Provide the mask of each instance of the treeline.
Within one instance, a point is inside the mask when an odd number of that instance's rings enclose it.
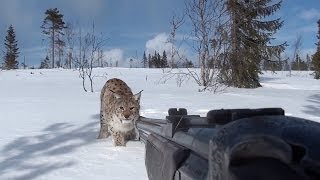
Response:
[[[41,26],[42,34],[45,37],[43,42],[47,43],[47,46],[45,56],[39,60],[39,67],[31,66],[33,67],[28,66],[23,57],[23,62],[19,64],[18,58],[20,53],[14,27],[10,25],[7,31],[4,42],[4,48],[5,46],[4,55],[0,67],[3,69],[18,69],[20,65],[23,68],[40,68],[44,69],[51,68],[69,68],[98,67],[102,67],[109,64],[104,61],[103,49],[106,39],[102,35],[95,32],[95,26],[92,22],[92,28],[85,32],[82,30],[80,25],[76,26],[77,25],[65,21],[64,16],[56,7],[45,10],[43,22]]]
[[[160,53],[156,51],[152,54],[145,55],[147,54],[144,51],[143,57],[141,63],[143,68],[193,68],[194,66],[193,62],[191,60],[185,59],[181,62],[169,63],[168,61],[167,52],[165,51],[162,52],[162,55],[160,55]]]
[[[142,60],[141,67],[150,68],[161,68],[194,67],[193,62],[197,62],[197,66],[200,70],[200,75],[190,74],[200,86],[207,87],[211,87],[221,83],[228,86],[243,88],[252,88],[261,87],[259,80],[259,76],[262,70],[313,70],[316,79],[320,79],[320,20],[318,21],[317,48],[317,52],[310,57],[302,60],[297,53],[298,43],[291,59],[280,60],[274,61],[273,58],[282,56],[288,44],[285,42],[278,44],[271,44],[272,37],[283,25],[281,18],[271,18],[281,7],[282,1],[259,1],[219,0],[212,1],[200,0],[194,0],[192,1],[187,1],[185,9],[188,15],[182,17],[188,19],[180,20],[174,17],[171,23],[171,31],[169,39],[171,43],[175,42],[175,35],[181,24],[179,23],[188,21],[192,26],[189,33],[194,39],[192,45],[198,56],[194,60],[183,59],[178,63],[168,62],[167,52],[155,52],[147,55],[144,53]],[[102,35],[95,32],[95,26],[92,22],[92,27],[86,32],[82,31],[81,27],[65,21],[64,16],[57,8],[51,8],[46,10],[41,28],[47,44],[46,54],[41,61],[40,68],[72,68],[83,69],[82,73],[91,75],[92,67],[103,67],[109,65],[103,53],[104,45],[106,40]],[[14,69],[19,67],[18,58],[20,53],[13,26],[10,26],[5,37],[5,49],[2,69]],[[132,68],[133,58],[128,63]],[[25,62],[22,66],[26,67]],[[138,58],[134,58],[139,62]]]
[[[314,71],[315,69],[312,64],[312,61],[309,55],[310,54],[307,54],[305,59],[303,59],[297,54],[294,60],[295,61],[289,61],[288,59],[271,61],[264,61],[262,65],[262,69],[266,71],[291,71],[289,70],[298,71]]]

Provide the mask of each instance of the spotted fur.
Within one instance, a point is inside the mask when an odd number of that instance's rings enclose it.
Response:
[[[101,101],[100,116],[100,130],[98,138],[100,139],[107,138],[111,133],[114,145],[117,146],[124,146],[128,140],[134,139],[138,139],[138,132],[136,128],[136,122],[139,116],[141,91],[134,95],[131,90],[126,83],[119,79],[115,78],[108,80],[102,89],[100,97]]]

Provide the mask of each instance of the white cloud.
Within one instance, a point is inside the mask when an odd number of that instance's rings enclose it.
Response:
[[[170,52],[173,44],[168,42],[168,38],[169,36],[165,33],[161,33],[155,36],[155,37],[151,39],[146,42],[146,54],[152,54],[156,51],[160,53],[162,53],[165,49],[165,51]]]
[[[173,60],[173,61],[178,62],[185,59],[186,58],[195,62],[196,64],[196,53],[193,52],[192,48],[188,42],[190,43],[190,40],[192,40],[192,37],[187,37],[186,35],[182,34],[177,34],[176,40],[177,44],[173,44],[169,42],[168,41],[169,35],[165,33],[160,33],[155,36],[151,39],[146,42],[146,54],[150,54],[153,55],[155,51],[159,52],[161,56],[163,51],[166,51],[168,59],[168,61],[171,61],[171,56],[172,48],[174,48],[174,51],[178,51],[178,53],[174,55]]]
[[[113,49],[104,51],[104,56],[107,63],[108,61],[109,66],[116,66],[117,61],[118,62],[118,66],[122,66],[124,63],[124,53],[122,49],[121,49],[115,48],[117,49]]]
[[[308,10],[303,10],[300,15],[301,18],[306,20],[310,20],[315,19],[320,17],[320,11],[314,8],[312,8]]]

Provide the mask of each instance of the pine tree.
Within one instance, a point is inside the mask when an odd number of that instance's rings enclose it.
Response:
[[[320,52],[320,18],[317,22],[318,26],[318,35],[316,36],[318,40],[318,41],[319,42],[315,43],[317,47],[317,52]]]
[[[152,68],[152,59],[151,54],[148,54],[148,67],[151,68]]]
[[[264,20],[265,17],[273,15],[281,6],[281,1],[272,5],[270,0],[251,1],[245,0],[228,0],[227,3],[228,10],[231,18],[231,32],[230,36],[231,40],[231,49],[229,63],[226,63],[231,67],[227,67],[228,73],[224,73],[223,81],[228,85],[241,88],[253,88],[260,87],[259,79],[259,75],[261,72],[260,62],[264,60],[269,60],[273,57],[280,57],[280,53],[284,51],[286,43],[274,46],[268,45],[274,33],[282,27],[283,23],[280,19],[270,20]]]
[[[185,68],[193,68],[194,66],[193,62],[190,60],[187,59],[187,57],[183,63],[182,62],[182,67]]]
[[[4,58],[4,68],[7,69],[17,69],[19,64],[18,60],[19,50],[17,43],[16,37],[14,29],[12,25],[10,25],[7,31],[7,34],[5,38],[5,43],[4,43],[6,50]]]
[[[149,64],[151,68],[158,68],[159,67],[158,63],[159,64],[158,58],[158,54],[155,50],[154,55],[151,56],[151,60],[150,60]]]
[[[39,69],[48,69],[50,66],[49,67],[50,61],[48,56],[46,56],[46,57],[41,63]]]
[[[301,71],[305,71],[308,70],[307,63],[301,59],[301,57],[297,54],[296,53],[295,61],[292,61],[291,64],[291,70]]]
[[[312,56],[312,67],[314,71],[314,78],[316,79],[320,79],[320,18],[317,23],[318,23],[318,33],[317,37],[318,41],[316,44],[317,45],[317,49],[316,53]]]
[[[146,56],[146,55],[145,51],[143,55],[142,64],[143,68],[146,68],[148,65],[148,60]]]
[[[163,51],[163,53],[161,59],[161,66],[162,68],[166,68],[169,67],[168,64],[166,52],[167,51]]]
[[[302,60],[300,64],[300,70],[303,71],[307,71],[308,69],[307,63],[306,62]]]
[[[274,71],[272,72],[276,71],[280,71],[282,68],[282,63],[279,61],[263,61],[263,70]]]
[[[301,59],[299,55],[297,53],[295,59],[295,60],[291,62],[291,70],[294,70],[299,71],[300,69],[299,64],[301,63]]]
[[[52,68],[54,68],[55,64],[55,55],[56,51],[59,52],[60,49],[61,52],[62,47],[65,43],[62,40],[62,36],[64,35],[63,30],[63,29],[67,28],[65,27],[65,23],[63,20],[63,16],[56,7],[55,9],[50,9],[46,10],[45,14],[46,16],[41,27],[43,30],[43,34],[47,36],[50,40],[51,48],[51,54]],[[56,48],[57,46],[58,48],[58,50],[55,50]]]
[[[157,68],[161,68],[161,57],[159,53],[157,51],[156,58],[156,64]]]

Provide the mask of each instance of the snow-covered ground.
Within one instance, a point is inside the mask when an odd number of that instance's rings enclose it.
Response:
[[[288,76],[289,72],[266,73],[261,76],[262,88],[252,89],[243,89],[229,88],[216,94],[209,92],[198,92],[198,87],[191,81],[178,88],[174,79],[168,81],[164,84],[159,83],[163,70],[144,69],[104,68],[105,69],[95,69],[94,93],[85,93],[82,88],[81,80],[77,71],[56,69],[52,70],[26,70],[0,71],[0,179],[43,179],[47,180],[82,179],[90,179],[94,180],[105,179],[133,179],[138,180],[147,178],[144,163],[144,144],[137,142],[129,142],[126,147],[113,147],[111,139],[101,140],[96,139],[99,129],[99,100],[100,90],[108,78],[118,77],[127,82],[134,92],[142,91],[141,108],[141,115],[148,117],[164,118],[169,107],[184,107],[188,109],[189,114],[198,114],[205,116],[208,110],[224,108],[246,108],[283,107],[288,115],[305,118],[320,122],[320,81],[312,79],[309,72],[292,72],[292,76]]]

